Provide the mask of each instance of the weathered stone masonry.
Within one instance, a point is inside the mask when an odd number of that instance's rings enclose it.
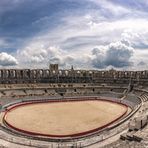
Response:
[[[106,71],[88,70],[74,70],[73,68],[66,70],[61,70],[57,69],[58,67],[55,69],[52,67],[49,69],[0,69],[0,83],[3,84],[7,84],[36,83],[98,83],[121,84],[128,84],[131,79],[135,84],[147,85],[148,83],[148,71],[122,71],[110,70]]]

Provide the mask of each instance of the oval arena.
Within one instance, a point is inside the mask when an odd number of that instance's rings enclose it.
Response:
[[[70,70],[59,70],[57,66],[51,65],[50,69],[20,70],[22,69],[12,70],[0,70],[0,99],[1,103],[0,124],[0,146],[6,147],[21,148],[28,147],[55,148],[59,147],[62,148],[77,147],[75,148],[86,147],[91,148],[98,147],[96,148],[102,147],[106,148],[115,147],[115,148],[124,146],[129,147],[143,146],[146,145],[147,138],[147,123],[148,89],[148,72],[146,71],[135,72],[129,71],[117,71],[113,70],[107,71],[89,71],[69,69]]]
[[[114,122],[118,120],[126,114],[128,109],[127,106],[120,103],[98,99],[92,98],[80,98],[82,99],[77,98],[77,100],[73,100],[68,99],[64,101],[51,100],[47,102],[31,102],[21,103],[11,107],[7,110],[4,116],[4,122],[10,127],[20,132],[29,134],[31,135],[53,137],[59,138],[66,137],[74,137],[86,135],[95,132],[104,128]]]

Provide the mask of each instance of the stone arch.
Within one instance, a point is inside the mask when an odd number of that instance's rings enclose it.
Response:
[[[16,70],[12,70],[13,77],[15,78],[16,76]]]
[[[2,70],[0,70],[0,78],[2,78]]]
[[[7,69],[5,72],[6,76],[6,78],[9,78],[10,76],[10,70]]]

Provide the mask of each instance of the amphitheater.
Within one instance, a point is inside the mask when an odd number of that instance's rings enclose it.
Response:
[[[100,148],[98,147],[107,148],[143,148],[148,146],[148,113],[148,71],[117,71],[112,69],[104,71],[92,70],[76,70],[72,67],[71,69],[63,70],[59,69],[57,64],[51,64],[49,69],[0,69],[0,100],[1,104],[0,121],[0,147],[7,148],[26,148],[30,147],[45,148],[79,148],[83,147],[92,148]]]

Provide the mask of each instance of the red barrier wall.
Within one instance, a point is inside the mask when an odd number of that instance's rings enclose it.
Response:
[[[103,129],[115,122],[121,118],[126,114],[128,110],[128,106],[120,103],[119,102],[115,102],[111,100],[107,100],[94,98],[93,99],[91,98],[87,98],[79,99],[78,97],[76,101],[76,99],[56,100],[51,100],[44,102],[45,101],[29,102],[25,102],[17,104],[11,107],[9,107],[9,108],[5,113],[4,118],[3,116],[3,121],[5,122],[7,126],[20,132],[31,135],[32,136],[41,136],[53,138],[64,138],[68,137],[66,138],[73,137],[79,137],[93,133]],[[8,112],[10,112],[14,109],[18,107],[25,106],[23,105],[28,105],[40,103],[44,103],[48,102],[53,103],[68,102],[75,101],[79,102],[77,101],[95,101],[93,100],[104,101],[115,103],[120,105],[126,107],[126,111],[120,116],[116,118],[112,121],[100,127],[87,131],[79,133],[66,135],[57,135],[43,134],[35,132],[27,131],[16,127],[9,123],[6,118]]]

